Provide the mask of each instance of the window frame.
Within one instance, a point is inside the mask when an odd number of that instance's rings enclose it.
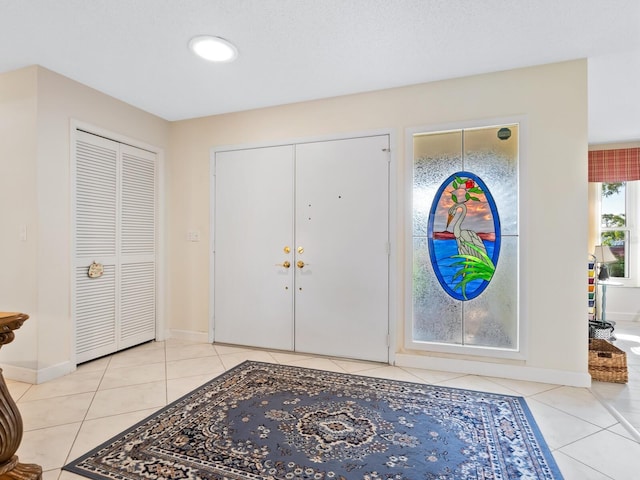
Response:
[[[600,244],[602,233],[608,231],[624,231],[628,232],[628,238],[626,239],[625,264],[628,276],[626,277],[610,277],[611,281],[619,282],[624,286],[630,286],[635,287],[640,286],[640,250],[638,242],[638,232],[640,224],[640,180],[630,180],[632,181],[608,182],[594,182],[597,187],[597,194],[595,198],[595,216],[590,219],[595,228],[596,236],[596,244]],[[608,228],[602,227],[602,185],[607,183],[625,183],[625,226]]]
[[[450,354],[470,355],[474,356],[515,360],[526,360],[528,356],[528,321],[521,295],[520,284],[521,266],[519,256],[516,262],[518,266],[516,303],[517,344],[513,349],[498,347],[469,345],[415,340],[413,336],[414,332],[413,313],[413,201],[413,173],[407,175],[404,183],[407,207],[405,211],[406,231],[405,245],[406,251],[411,253],[405,256],[405,308],[408,313],[404,335],[404,347],[411,351],[420,351]],[[515,116],[490,119],[415,127],[405,129],[405,167],[407,172],[413,172],[414,164],[414,134],[443,133],[449,131],[481,129],[490,127],[517,124],[519,129],[518,138],[519,143],[518,152],[518,181],[521,181],[521,166],[527,164],[528,142],[528,119],[523,116]],[[518,215],[520,218],[522,206],[518,206]],[[518,226],[518,234],[520,239],[520,228]]]

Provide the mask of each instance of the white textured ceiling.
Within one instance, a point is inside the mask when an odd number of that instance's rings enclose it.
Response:
[[[589,58],[589,138],[591,143],[640,141],[640,0],[54,0],[0,0],[0,73],[36,63],[166,119],[177,120],[379,89],[580,58]],[[230,64],[211,64],[195,58],[186,47],[190,37],[200,34],[212,34],[232,40],[239,49],[239,60]]]

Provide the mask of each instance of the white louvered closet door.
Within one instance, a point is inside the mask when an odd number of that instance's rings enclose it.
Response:
[[[78,132],[76,143],[75,168],[75,263],[73,299],[76,335],[76,358],[78,363],[110,353],[117,349],[116,317],[117,313],[116,296],[116,276],[118,172],[118,144],[99,137]],[[98,278],[88,278],[88,267],[94,261],[104,265],[104,274]]]
[[[75,246],[74,265],[75,269],[72,304],[76,328],[76,362],[81,363],[155,338],[156,300],[156,156],[152,153],[83,132],[77,131],[76,138],[74,200],[74,234]],[[88,267],[94,262],[104,265],[104,274],[97,278],[89,278]]]

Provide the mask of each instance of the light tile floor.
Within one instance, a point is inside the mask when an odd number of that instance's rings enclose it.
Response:
[[[616,339],[613,343],[619,348],[626,352],[629,381],[625,384],[601,382],[593,382],[592,391],[612,408],[614,412],[617,411],[636,431],[640,433],[640,322],[618,321],[615,326],[614,334]]]
[[[76,480],[81,477],[60,470],[62,466],[226,370],[248,359],[409,381],[429,383],[524,396],[566,480],[607,479],[630,480],[640,478],[640,436],[629,427],[640,423],[640,350],[628,361],[633,367],[630,385],[594,384],[595,395],[588,389],[399,367],[347,360],[190,342],[171,339],[164,342],[150,343],[81,365],[74,373],[38,386],[8,380],[8,387],[21,412],[24,423],[24,435],[18,454],[22,462],[40,464],[44,471],[44,480]],[[624,341],[640,349],[640,337]],[[622,329],[619,325],[616,331],[622,344]],[[611,406],[597,399],[607,398]],[[628,417],[628,422],[619,416],[620,412]]]

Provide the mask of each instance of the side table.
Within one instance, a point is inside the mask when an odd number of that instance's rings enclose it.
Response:
[[[22,419],[16,404],[11,397],[0,368],[0,480],[40,480],[42,476],[42,469],[39,465],[19,463],[16,453],[22,439],[23,431]],[[14,331],[22,326],[23,322],[29,318],[27,314],[20,313],[0,312],[0,347],[11,342],[15,337]]]
[[[605,324],[610,323],[615,323],[606,321],[606,302],[607,286],[622,286],[624,283],[606,280],[604,281],[599,281],[596,283],[602,287],[601,313],[601,322]]]

